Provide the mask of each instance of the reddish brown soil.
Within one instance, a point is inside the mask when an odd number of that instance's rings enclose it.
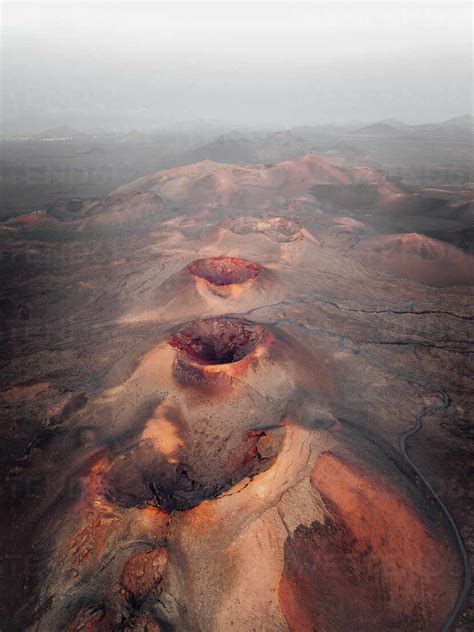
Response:
[[[124,632],[160,632],[162,628],[152,617],[150,614],[145,614],[130,622],[129,622],[127,626],[123,628]]]
[[[439,590],[445,576],[456,574],[459,580],[461,571],[449,558],[449,553],[439,545],[423,522],[404,498],[391,491],[382,480],[374,480],[332,454],[324,454],[317,462],[311,478],[312,484],[320,493],[328,510],[324,524],[315,523],[309,527],[299,527],[285,543],[285,567],[280,586],[280,600],[292,632],[345,632],[352,629],[368,632],[413,630],[428,631],[439,629],[451,610],[456,596],[456,587],[452,585]]]

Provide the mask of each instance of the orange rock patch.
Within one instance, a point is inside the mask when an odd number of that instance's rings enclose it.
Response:
[[[67,627],[66,632],[110,632],[114,629],[112,620],[107,615],[101,606],[88,606],[80,611]]]
[[[168,557],[165,549],[158,548],[153,550],[139,553],[131,557],[126,563],[120,579],[120,583],[123,593],[127,597],[132,598],[135,604],[142,602],[149,596],[159,594],[164,572],[167,565]]]

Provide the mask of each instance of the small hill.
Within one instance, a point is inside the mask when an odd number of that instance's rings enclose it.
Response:
[[[165,170],[137,180],[117,190],[116,193],[142,192],[151,190],[158,193],[164,199],[198,205],[205,204],[244,209],[266,209],[281,204],[290,197],[308,190],[316,184],[351,184],[351,179],[344,171],[311,153],[297,160],[281,162],[272,166],[225,164],[207,160],[191,165]]]
[[[407,233],[370,237],[358,243],[356,249],[359,254],[373,267],[393,275],[436,287],[443,287],[469,285],[474,285],[474,258],[451,244],[416,233]]]

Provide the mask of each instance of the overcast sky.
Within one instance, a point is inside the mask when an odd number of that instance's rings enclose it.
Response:
[[[270,2],[177,2],[169,3],[107,2],[3,3],[2,37],[3,129],[7,131],[27,131],[67,124],[82,128],[144,128],[197,119],[256,126],[288,126],[357,120],[370,122],[393,116],[412,123],[442,120],[472,111],[471,71],[472,41],[470,3],[448,2]]]

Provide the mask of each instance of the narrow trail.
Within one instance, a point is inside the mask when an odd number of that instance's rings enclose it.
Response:
[[[443,626],[442,631],[447,632],[449,631],[459,615],[470,590],[471,584],[471,574],[468,556],[457,526],[453,517],[448,509],[441,499],[436,493],[428,480],[407,453],[406,446],[407,439],[422,430],[423,424],[422,420],[427,415],[445,409],[449,406],[449,397],[445,392],[439,389],[443,399],[441,404],[428,406],[426,407],[416,415],[416,421],[414,426],[400,435],[399,440],[400,451],[407,462],[414,472],[424,484],[438,504],[448,521],[454,536],[462,559],[463,567],[463,584],[455,604],[448,619]]]
[[[374,353],[354,346],[348,346],[345,342],[351,338],[335,332],[309,326],[292,319],[284,318],[273,321],[260,321],[264,324],[272,326],[293,325],[319,335],[338,338],[338,349],[349,351],[354,355],[366,357],[372,360],[393,374],[404,378],[410,382],[422,385],[441,396],[442,400],[440,404],[427,406],[416,414],[414,425],[399,435],[399,443],[400,453],[415,475],[425,486],[429,493],[438,505],[448,522],[455,540],[463,564],[463,577],[462,586],[451,612],[448,618],[441,628],[441,632],[449,632],[460,613],[471,588],[471,575],[469,559],[457,525],[450,511],[435,491],[428,479],[410,457],[407,452],[407,440],[422,430],[424,416],[447,409],[450,404],[449,396],[440,386],[421,376],[396,368],[385,362]],[[239,316],[247,316],[262,309],[292,305],[307,301],[308,297],[304,296],[301,301],[297,299],[254,308]]]
[[[463,579],[462,586],[452,610],[447,620],[442,627],[442,632],[449,632],[460,613],[471,587],[471,574],[469,560],[466,550],[454,518],[447,507],[433,488],[428,479],[407,453],[407,439],[421,431],[423,427],[423,418],[427,415],[447,409],[450,404],[449,396],[441,387],[421,376],[397,369],[383,362],[374,354],[365,350],[357,349],[357,353],[370,358],[383,366],[389,371],[412,382],[420,384],[430,389],[434,393],[438,393],[442,400],[440,404],[427,406],[415,415],[415,424],[410,428],[399,435],[399,446],[401,454],[414,473],[422,482],[437,504],[446,518],[451,529],[459,551],[463,567]]]

